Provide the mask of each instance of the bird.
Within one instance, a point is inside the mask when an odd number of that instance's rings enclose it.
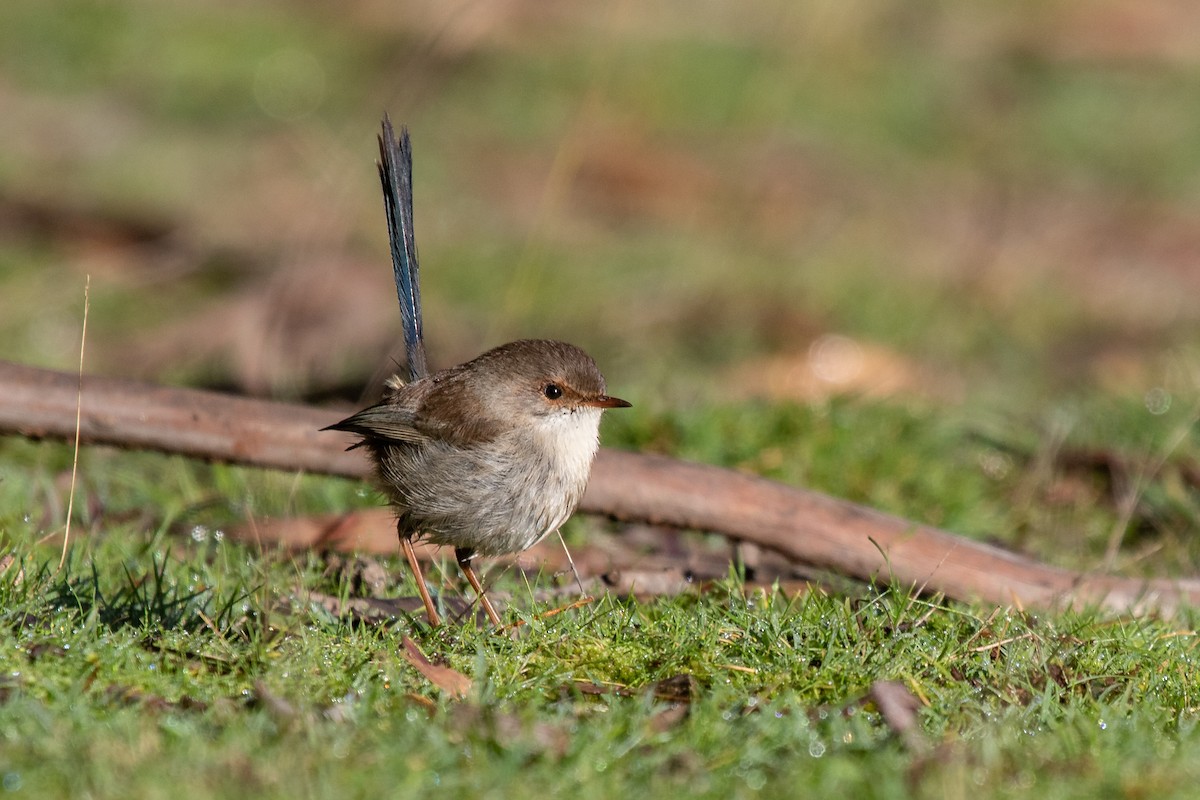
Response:
[[[411,139],[404,126],[398,141],[389,117],[385,114],[379,139],[379,167],[406,352],[408,375],[388,378],[382,400],[324,429],[355,434],[374,462],[376,481],[394,507],[401,548],[414,575],[430,625],[442,624],[412,547],[415,540],[454,547],[457,561],[493,626],[503,624],[471,563],[476,556],[497,556],[523,551],[558,529],[574,511],[584,491],[599,443],[599,426],[603,410],[630,407],[630,402],[608,395],[605,380],[595,361],[578,346],[550,339],[522,339],[498,346],[460,365],[430,373],[427,365],[421,316],[419,272],[413,227]]]

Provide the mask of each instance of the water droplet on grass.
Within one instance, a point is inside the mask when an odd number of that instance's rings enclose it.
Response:
[[[1165,389],[1161,387],[1155,387],[1146,392],[1144,396],[1144,402],[1145,406],[1150,413],[1154,415],[1161,415],[1166,413],[1170,409],[1172,397],[1170,393]]]

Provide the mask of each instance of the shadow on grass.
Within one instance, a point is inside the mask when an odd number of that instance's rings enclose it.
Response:
[[[93,560],[83,564],[74,553],[60,571],[50,560],[30,569],[27,564],[19,576],[5,580],[0,591],[7,615],[17,627],[40,626],[55,618],[68,617],[89,626],[101,626],[113,629],[131,628],[153,634],[166,632],[211,633],[221,638],[245,638],[251,635],[258,613],[247,603],[254,591],[240,584],[227,591],[220,591],[189,576],[189,580],[180,580],[170,573],[172,566],[186,568],[185,564],[173,563],[170,556],[154,556],[150,569],[136,574],[124,563],[114,575],[104,575]]]

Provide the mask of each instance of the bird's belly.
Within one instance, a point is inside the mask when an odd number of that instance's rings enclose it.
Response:
[[[587,471],[568,470],[546,458],[509,459],[450,448],[430,447],[390,446],[381,461],[381,479],[397,508],[402,530],[411,536],[489,556],[523,551],[563,524],[577,505],[587,481]]]

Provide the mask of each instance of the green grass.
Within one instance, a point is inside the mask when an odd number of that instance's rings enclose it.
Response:
[[[516,642],[469,627],[413,633],[427,650],[474,679],[471,694],[456,703],[422,680],[398,653],[407,621],[357,627],[302,608],[279,610],[289,585],[321,586],[318,560],[263,557],[232,544],[175,557],[110,541],[91,543],[90,565],[76,556],[62,573],[26,555],[22,583],[4,577],[0,781],[35,796],[69,793],[152,798],[185,786],[188,797],[224,796],[249,789],[262,796],[320,796],[442,789],[477,796],[510,795],[515,788],[596,797],[653,787],[711,797],[783,792],[796,785],[873,797],[942,796],[987,786],[995,797],[1030,790],[1066,797],[1147,790],[1156,796],[1187,796],[1199,753],[1194,633],[1163,622],[1107,620],[1088,614],[1046,617],[949,605],[896,592],[865,590],[857,597],[758,595],[746,600],[732,578],[702,595],[637,604],[605,599],[585,611],[534,622]],[[926,753],[909,754],[864,697],[872,681],[900,680],[925,702],[919,720],[934,746]],[[694,698],[681,714],[651,696],[654,682],[680,675],[695,679]],[[633,696],[581,694],[578,681],[630,688]]]
[[[1052,615],[958,604],[896,588],[848,587],[845,594],[745,592],[735,574],[695,594],[641,603],[607,597],[584,609],[544,619],[526,602],[509,612],[530,622],[515,640],[456,623],[436,632],[404,616],[373,625],[340,619],[296,599],[303,590],[349,598],[356,586],[317,555],[262,551],[223,538],[221,530],[243,519],[374,505],[377,501],[353,482],[292,476],[99,449],[83,453],[75,543],[61,572],[54,547],[33,544],[55,521],[37,514],[63,498],[64,484],[42,477],[66,472],[71,458],[66,446],[7,442],[0,491],[0,532],[17,562],[0,576],[0,783],[32,795],[221,797],[249,790],[264,797],[356,795],[443,790],[473,796],[510,796],[516,790],[598,797],[650,789],[716,797],[788,792],[801,784],[816,793],[879,797],[1043,794],[1054,798],[1121,794],[1188,797],[1200,767],[1200,693],[1194,611],[1171,621],[1121,619],[1089,612]],[[935,414],[859,402],[836,402],[824,408],[743,406],[612,418],[604,433],[611,443],[697,458],[814,486],[986,538],[1011,536],[1029,512],[1094,525],[1099,539],[1075,553],[1047,552],[1060,563],[1094,563],[1116,511],[1100,507],[1065,510],[1038,500],[1014,509],[1021,469],[996,479],[980,463],[996,445]],[[873,682],[899,680],[921,701],[918,722],[929,747],[910,750],[865,697]],[[404,635],[473,681],[469,696],[458,702],[419,675],[401,654]],[[680,706],[654,697],[655,684],[681,676],[692,681],[691,700]],[[400,562],[389,558],[387,596],[414,593]],[[1158,540],[1182,539],[1195,524],[1194,494],[1189,517]],[[1130,413],[1125,424],[1147,432],[1143,416]],[[1185,561],[1193,548],[1179,543],[1174,557]],[[594,684],[609,688],[599,697],[580,688]]]

